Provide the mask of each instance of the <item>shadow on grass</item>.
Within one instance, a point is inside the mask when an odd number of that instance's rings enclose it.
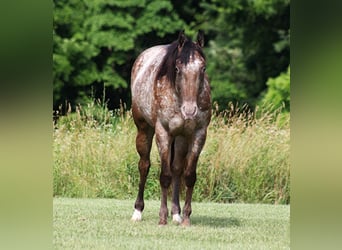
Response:
[[[240,226],[240,223],[238,219],[233,217],[219,217],[201,216],[192,216],[191,219],[191,224],[194,225],[200,225],[214,227],[233,227]]]

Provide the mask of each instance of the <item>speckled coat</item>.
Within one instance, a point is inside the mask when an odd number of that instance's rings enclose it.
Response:
[[[159,224],[166,225],[168,212],[167,205],[167,189],[173,183],[172,208],[171,212],[173,220],[184,225],[190,225],[191,199],[194,185],[196,181],[196,169],[198,158],[206,140],[207,130],[211,116],[211,106],[210,87],[208,77],[205,71],[206,61],[202,50],[203,44],[203,33],[198,33],[197,42],[192,42],[181,31],[177,41],[171,44],[152,47],[142,52],[133,65],[131,78],[132,106],[133,117],[138,130],[136,141],[137,149],[140,156],[139,165],[140,176],[139,191],[132,220],[136,221],[141,220],[141,213],[144,208],[143,192],[150,165],[150,151],[153,137],[156,133],[156,139],[161,161],[161,168],[160,181],[162,192]],[[186,195],[182,219],[180,215],[179,194],[180,179],[183,175],[186,187]]]

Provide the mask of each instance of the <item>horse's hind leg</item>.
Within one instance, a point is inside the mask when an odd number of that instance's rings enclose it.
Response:
[[[140,176],[139,189],[137,197],[135,204],[135,210],[132,217],[132,221],[140,221],[142,217],[142,212],[144,208],[144,193],[145,185],[150,166],[150,154],[152,142],[154,131],[152,127],[148,125],[145,121],[136,122],[138,129],[138,133],[136,139],[136,148],[140,156],[139,164],[138,165]]]

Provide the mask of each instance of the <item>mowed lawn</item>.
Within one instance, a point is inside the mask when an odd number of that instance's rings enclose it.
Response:
[[[202,203],[193,203],[192,207],[191,226],[186,228],[172,223],[170,217],[168,226],[158,226],[160,201],[145,201],[145,208],[142,221],[134,223],[130,221],[133,210],[134,200],[96,199],[53,198],[53,241],[54,249],[160,249],[282,249],[290,249],[290,205],[236,204]]]

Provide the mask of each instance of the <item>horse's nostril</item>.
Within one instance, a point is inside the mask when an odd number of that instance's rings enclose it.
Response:
[[[195,115],[197,112],[197,107],[195,106],[194,105],[192,115]]]

